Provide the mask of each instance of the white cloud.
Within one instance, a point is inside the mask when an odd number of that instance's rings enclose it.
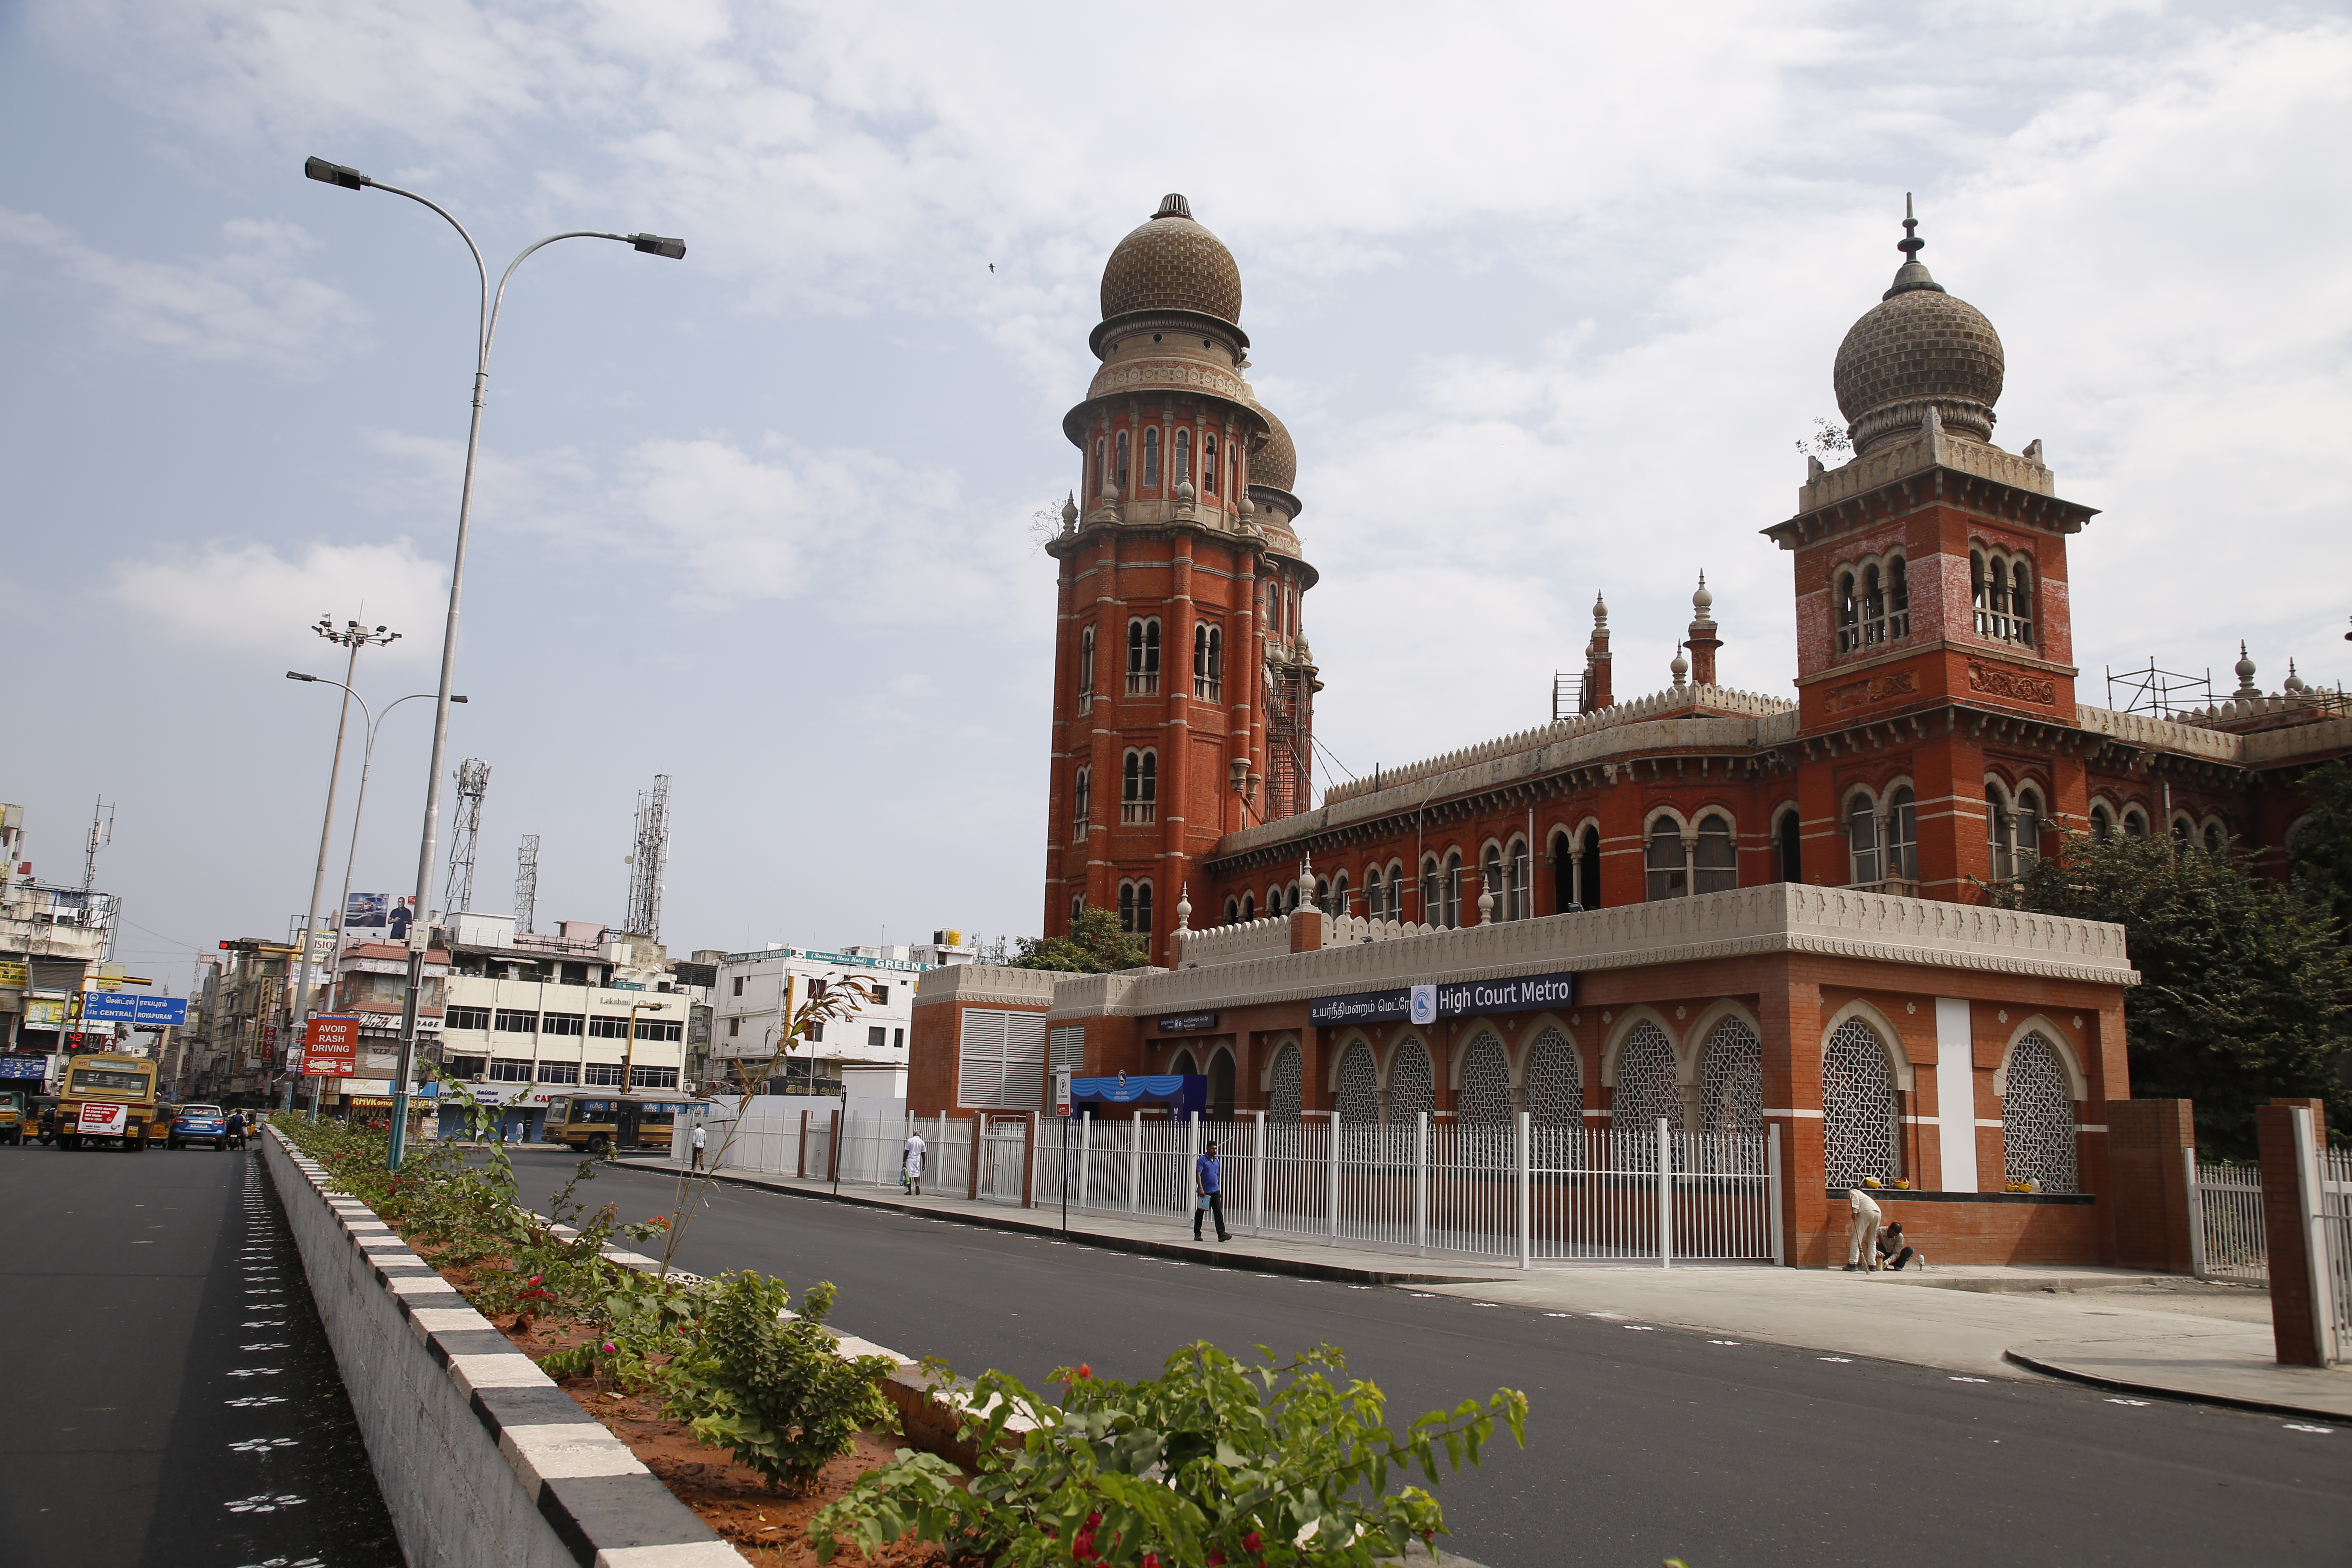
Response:
[[[306,629],[322,612],[339,622],[354,617],[403,631],[404,638],[374,658],[395,662],[428,661],[438,654],[440,626],[446,603],[446,569],[420,556],[406,539],[350,545],[318,542],[286,554],[266,543],[212,542],[199,551],[119,567],[113,586],[114,597],[148,624],[198,645],[242,650],[286,649],[307,653],[316,643]]]
[[[50,259],[64,285],[96,296],[100,325],[120,341],[163,347],[205,362],[252,362],[284,374],[310,376],[334,353],[360,346],[364,313],[344,294],[300,275],[297,262],[313,245],[299,227],[270,221],[234,220],[221,226],[228,248],[218,256],[176,263],[122,258],[89,246],[71,230],[39,215],[0,208],[0,243]]]

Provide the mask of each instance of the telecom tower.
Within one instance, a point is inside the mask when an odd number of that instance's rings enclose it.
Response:
[[[540,835],[523,835],[518,851],[518,869],[514,889],[514,912],[517,934],[525,935],[532,933],[536,897],[536,884]]]
[[[670,775],[656,775],[652,790],[640,793],[636,813],[635,849],[627,860],[632,868],[626,928],[630,932],[659,940],[660,899],[667,847],[667,814]]]
[[[457,799],[448,877],[445,888],[444,914],[470,910],[477,843],[482,804],[491,766],[479,759],[464,759],[456,771]]]

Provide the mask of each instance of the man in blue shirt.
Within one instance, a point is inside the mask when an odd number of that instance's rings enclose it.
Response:
[[[1214,1215],[1219,1242],[1230,1240],[1222,1207],[1221,1170],[1217,1143],[1213,1141],[1207,1144],[1205,1152],[1196,1159],[1196,1203],[1194,1214],[1193,1233],[1196,1241],[1202,1240],[1202,1224],[1205,1216]]]

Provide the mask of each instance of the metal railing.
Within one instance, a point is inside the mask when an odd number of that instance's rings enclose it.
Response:
[[[2200,1162],[2194,1148],[2183,1152],[2189,1196],[2192,1271],[2197,1278],[2267,1285],[2268,1259],[2260,1165],[2252,1163]]]
[[[2317,1259],[2333,1321],[2337,1357],[2352,1345],[2352,1152],[2329,1150],[2316,1155],[2316,1170],[2320,1184],[2314,1215]]]

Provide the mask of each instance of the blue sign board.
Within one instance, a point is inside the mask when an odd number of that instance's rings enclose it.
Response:
[[[1433,992],[1435,1019],[1574,1005],[1576,973],[1568,971],[1552,973],[1426,986],[1406,986],[1389,990],[1313,999],[1309,1005],[1309,1023],[1323,1026],[1415,1018],[1417,1022],[1434,1021],[1426,1016],[1429,998],[1425,994],[1421,1015],[1413,1010],[1414,991]]]
[[[41,1079],[45,1077],[47,1058],[42,1056],[0,1056],[0,1079]]]
[[[186,1018],[187,999],[128,993],[89,992],[84,994],[82,1015],[84,1022],[128,1022],[139,1026],[184,1026]]]

